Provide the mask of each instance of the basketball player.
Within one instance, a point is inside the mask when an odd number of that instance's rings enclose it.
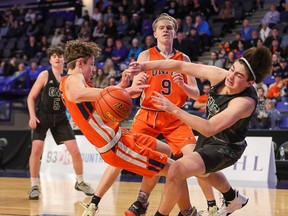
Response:
[[[113,171],[118,175],[120,171],[124,168],[130,171],[149,178],[155,175],[166,175],[168,169],[173,160],[169,158],[171,151],[169,146],[153,137],[143,134],[137,133],[133,133],[126,129],[119,127],[119,123],[108,123],[102,120],[95,110],[95,99],[101,89],[93,88],[90,82],[92,76],[95,71],[95,58],[99,57],[100,49],[94,42],[87,42],[80,40],[71,40],[66,43],[64,56],[67,62],[68,74],[61,79],[60,89],[67,108],[76,124],[85,136],[96,148],[104,161],[112,166],[117,167]],[[104,174],[101,181],[103,191],[107,191],[116,179],[110,178],[109,171],[111,170],[107,169]],[[101,199],[101,196],[95,192],[97,196],[93,196],[92,202],[87,205],[85,209],[84,215],[94,215],[98,208],[95,203],[95,199]],[[149,85],[135,85],[129,88],[125,88],[130,95],[141,92],[145,88],[149,87]],[[124,88],[129,84],[129,72],[128,70],[123,73],[121,82],[117,85]],[[182,194],[188,194],[188,188],[184,185],[180,189]]]
[[[179,107],[183,107],[188,97],[196,100],[199,96],[199,90],[195,78],[188,75],[183,75],[177,72],[169,72],[165,70],[148,70],[134,77],[133,84],[146,83],[151,86],[143,91],[140,100],[141,107],[135,117],[131,127],[131,132],[143,133],[157,138],[161,133],[172,149],[174,155],[188,155],[193,153],[196,141],[193,133],[190,127],[173,115],[153,106],[152,99],[152,95],[154,91],[161,93]],[[156,60],[172,59],[180,61],[190,62],[189,57],[173,48],[173,43],[178,27],[176,19],[163,12],[152,24],[154,36],[157,40],[157,45],[140,53],[137,62]],[[137,200],[125,212],[126,216],[138,216],[145,213],[149,204],[148,199],[151,192],[160,178],[156,176],[149,179],[144,177],[142,183]],[[209,215],[215,215],[217,208],[212,188],[210,185],[199,182],[201,187],[207,200]],[[179,201],[180,215],[190,215],[193,210],[190,204],[189,194],[186,194],[186,199]]]
[[[32,134],[32,148],[29,161],[31,184],[31,189],[29,192],[29,199],[34,200],[38,200],[40,195],[39,184],[39,178],[40,160],[43,150],[45,137],[48,129],[50,129],[54,139],[57,144],[65,144],[72,157],[74,170],[75,170],[77,180],[75,184],[75,189],[83,192],[89,196],[93,195],[94,191],[90,186],[83,181],[83,162],[76,141],[74,133],[68,120],[66,114],[66,108],[61,99],[61,95],[59,91],[59,84],[63,70],[64,60],[63,53],[63,49],[59,47],[50,47],[47,51],[48,56],[51,65],[51,69],[41,72],[37,78],[29,94],[27,99],[30,118],[29,122],[29,126],[33,129]]]
[[[260,83],[272,70],[272,60],[270,51],[267,47],[257,48],[253,47],[245,51],[243,57],[237,60],[228,71],[217,67],[183,62],[174,60],[162,61],[132,62],[130,68],[136,73],[141,71],[154,70],[179,71],[184,74],[201,78],[208,79],[211,83],[212,87],[209,96],[207,107],[208,120],[190,114],[182,110],[171,102],[162,94],[155,91],[152,97],[154,102],[154,106],[175,116],[200,133],[194,153],[183,157],[171,165],[167,176],[162,199],[158,210],[155,216],[169,215],[180,196],[179,188],[184,184],[187,177],[196,176],[200,177],[221,192],[224,197],[223,204],[216,214],[226,216],[243,207],[248,202],[248,198],[241,194],[236,190],[232,188],[223,174],[220,170],[232,165],[242,156],[247,144],[245,139],[250,119],[257,105],[257,95],[252,83]]]

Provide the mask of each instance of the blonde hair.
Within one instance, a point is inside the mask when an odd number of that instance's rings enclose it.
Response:
[[[167,20],[172,22],[174,30],[175,30],[175,33],[178,29],[178,24],[175,18],[174,18],[166,13],[162,13],[153,23],[152,25],[153,31],[156,31],[157,26],[159,21],[163,20]]]

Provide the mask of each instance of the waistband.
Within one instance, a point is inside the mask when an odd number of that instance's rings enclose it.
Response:
[[[229,143],[225,141],[214,136],[213,137],[214,139],[223,143],[228,144],[241,145],[239,146],[244,145],[246,144],[246,140],[245,139],[241,141],[233,143]]]
[[[105,153],[111,149],[117,144],[120,139],[122,134],[121,131],[122,131],[120,127],[116,134],[111,141],[106,144],[105,146],[98,148],[96,146],[97,151],[101,154]]]

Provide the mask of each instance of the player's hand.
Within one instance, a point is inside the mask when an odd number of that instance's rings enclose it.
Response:
[[[30,128],[35,129],[37,127],[37,123],[40,123],[40,120],[36,117],[31,117],[29,121],[29,124]]]
[[[133,83],[132,85],[139,85],[146,84],[148,80],[149,76],[149,75],[144,72],[140,72],[138,75],[134,76]]]
[[[146,84],[142,84],[144,85],[133,85],[130,87],[125,89],[130,95],[132,98],[136,96],[136,97],[145,89],[150,87],[150,85]]]
[[[151,95],[153,102],[154,100],[154,104],[153,105],[157,108],[164,111],[171,113],[173,113],[178,107],[174,104],[161,94],[155,91],[154,90],[152,97]]]
[[[143,63],[139,62],[133,61],[135,62],[131,62],[129,65],[129,70],[131,70],[131,73],[134,75],[136,75],[143,71],[144,71],[143,68],[142,64]]]
[[[130,85],[131,75],[130,71],[126,69],[122,74],[122,76],[121,81],[116,85],[122,88],[125,88]]]
[[[183,87],[185,83],[184,84],[184,79],[182,74],[181,73],[173,72],[172,75],[174,83],[175,83],[181,88]]]

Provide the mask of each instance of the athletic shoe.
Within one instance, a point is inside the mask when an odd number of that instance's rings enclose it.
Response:
[[[33,186],[28,193],[29,193],[29,199],[32,200],[39,200],[40,193],[39,188],[38,186]]]
[[[208,214],[208,216],[216,216],[217,212],[219,208],[215,205],[216,206],[209,206],[207,210]]]
[[[235,196],[234,200],[230,201],[225,201],[223,198],[223,202],[221,208],[218,210],[216,215],[219,216],[227,216],[231,214],[235,211],[242,208],[243,207],[248,203],[249,198],[241,194],[240,194],[238,190],[235,190]]]
[[[125,216],[145,216],[146,214],[146,212],[149,204],[149,202],[145,208],[140,201],[135,201],[125,212]]]
[[[93,203],[86,204],[82,202],[81,205],[82,206],[84,207],[84,211],[82,215],[83,216],[94,216],[98,210],[98,206],[97,206]]]
[[[188,216],[197,216],[198,214],[197,215],[197,210],[195,206],[192,207],[192,213]],[[179,216],[183,216],[183,215],[180,211],[178,215]]]
[[[94,195],[94,191],[90,186],[90,185],[85,183],[84,181],[80,183],[79,184],[76,180],[75,186],[74,188],[79,191],[85,192],[84,193],[88,196],[90,196]]]

